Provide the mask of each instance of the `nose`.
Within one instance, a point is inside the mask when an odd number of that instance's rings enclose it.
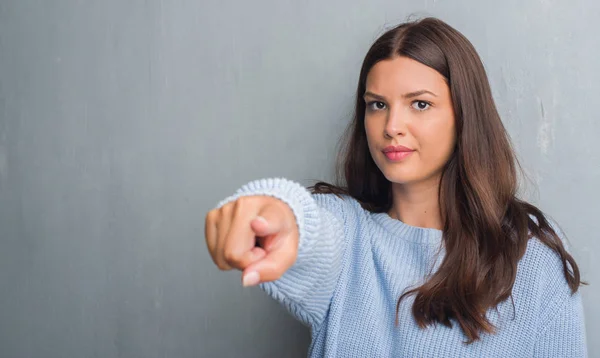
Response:
[[[398,109],[390,109],[387,114],[386,124],[384,128],[384,136],[388,138],[393,138],[396,136],[402,136],[406,134],[407,130],[405,118],[403,113]]]

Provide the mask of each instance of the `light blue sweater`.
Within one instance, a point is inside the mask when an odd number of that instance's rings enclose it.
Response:
[[[466,337],[456,322],[449,328],[439,324],[422,329],[417,326],[411,313],[414,295],[404,299],[400,307],[398,327],[394,325],[397,300],[404,290],[424,282],[427,275],[437,269],[445,253],[441,239],[441,231],[410,226],[383,213],[372,213],[362,209],[358,202],[349,197],[340,198],[331,194],[311,194],[300,184],[281,178],[256,180],[243,186],[235,194],[219,203],[218,207],[243,195],[269,195],[280,199],[290,206],[298,222],[300,237],[297,261],[279,280],[259,285],[264,291],[287,308],[291,314],[311,329],[312,342],[308,354],[313,357],[587,357],[583,310],[580,293],[570,294],[559,257],[535,238],[529,241],[525,255],[519,262],[516,280],[513,288],[514,308],[509,298],[498,306],[499,315],[493,308],[488,311],[488,317],[498,330],[496,334],[481,334],[481,340],[465,345]]]

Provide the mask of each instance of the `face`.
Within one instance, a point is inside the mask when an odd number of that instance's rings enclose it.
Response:
[[[411,184],[428,181],[439,181],[444,166],[450,158],[456,142],[454,113],[449,88],[444,77],[435,70],[416,61],[405,57],[396,57],[392,59],[380,61],[372,67],[367,77],[364,99],[366,104],[365,117],[365,126],[369,150],[376,164],[387,179],[393,183],[404,184]]]

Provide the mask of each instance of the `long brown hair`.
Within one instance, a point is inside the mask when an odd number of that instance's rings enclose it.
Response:
[[[356,95],[354,118],[349,127],[339,163],[336,186],[321,181],[310,188],[313,193],[347,194],[357,200],[363,208],[372,212],[388,212],[392,206],[391,184],[377,167],[369,152],[364,124],[365,114],[365,103],[362,98],[365,91],[367,74],[377,62],[397,56],[405,56],[432,68],[445,77],[450,89],[456,122],[456,145],[453,153],[444,168],[439,189],[440,213],[444,223],[443,234],[446,256],[436,272],[421,286],[409,290],[400,296],[396,312],[396,325],[398,321],[398,309],[402,299],[409,295],[415,295],[412,313],[421,329],[437,322],[452,328],[451,319],[456,320],[468,339],[469,344],[479,339],[482,332],[493,333],[495,328],[486,316],[486,311],[509,298],[516,278],[518,262],[525,252],[529,238],[534,236],[558,254],[563,264],[564,274],[572,293],[576,292],[581,282],[578,266],[543,213],[533,205],[517,198],[517,161],[507,133],[495,106],[484,67],[472,44],[459,32],[439,19],[427,18],[405,23],[389,30],[376,40],[367,53],[362,65]]]

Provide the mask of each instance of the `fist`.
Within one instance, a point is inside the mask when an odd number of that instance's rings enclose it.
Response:
[[[270,196],[245,196],[211,211],[206,215],[205,230],[206,243],[212,259],[219,269],[224,270],[238,269],[243,272],[242,277],[243,286],[251,286],[259,283],[277,280],[296,262],[298,247],[299,233],[295,217],[291,209],[285,202]]]

